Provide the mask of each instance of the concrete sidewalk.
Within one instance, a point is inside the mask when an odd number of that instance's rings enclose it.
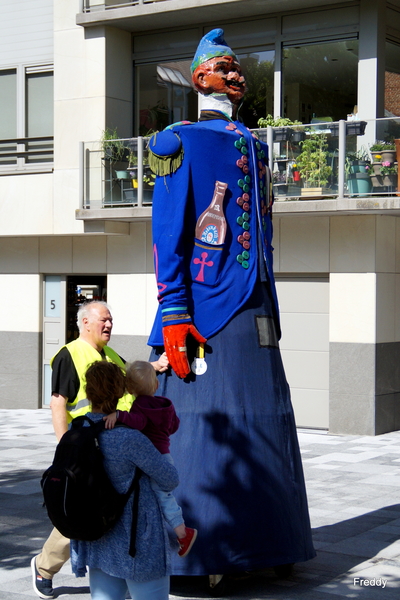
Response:
[[[301,600],[334,600],[349,598],[398,600],[400,593],[400,431],[375,437],[337,436],[299,430],[299,435],[307,486],[314,541],[318,555],[314,560],[295,565],[292,576],[286,580],[278,580],[272,570],[259,571],[248,577],[229,580],[225,598],[249,600],[268,599]],[[51,529],[42,501],[39,482],[42,472],[51,462],[56,444],[49,410],[0,410],[0,600],[19,600],[36,597],[31,586],[30,560],[41,548]],[[68,562],[54,581],[56,595],[67,599],[86,600],[90,598],[88,579],[75,579]],[[209,598],[207,577],[173,577],[171,583],[171,600]]]

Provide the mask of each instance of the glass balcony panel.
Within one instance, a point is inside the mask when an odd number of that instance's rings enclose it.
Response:
[[[353,120],[334,122],[320,122],[282,127],[270,127],[253,130],[262,141],[269,142],[274,197],[276,202],[288,201],[343,200],[347,198],[374,198],[400,195],[398,184],[398,165],[395,139],[400,142],[400,116],[367,121]],[[151,206],[154,188],[155,178],[148,165],[148,138],[139,137],[123,140],[107,140],[107,147],[101,141],[84,144],[83,160],[84,190],[83,208],[142,207]],[[123,149],[122,160],[116,160],[112,150],[112,146]]]

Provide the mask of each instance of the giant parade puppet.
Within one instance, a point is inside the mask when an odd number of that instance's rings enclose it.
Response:
[[[191,67],[193,82],[200,94],[201,110],[198,123],[180,122],[153,136],[150,142],[150,164],[157,175],[153,201],[153,236],[155,269],[159,294],[159,307],[149,340],[154,357],[166,351],[172,369],[160,376],[159,393],[172,399],[181,420],[180,430],[171,438],[171,452],[180,475],[180,484],[175,493],[187,523],[198,529],[198,538],[187,558],[174,560],[173,573],[177,575],[229,574],[305,561],[314,557],[303,472],[290,396],[279,349],[280,325],[272,262],[272,200],[267,147],[238,118],[237,112],[245,91],[245,81],[236,55],[225,42],[223,29],[214,29],[201,39]]]

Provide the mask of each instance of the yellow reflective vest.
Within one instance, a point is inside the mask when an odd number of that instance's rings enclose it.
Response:
[[[90,364],[97,361],[104,360],[104,357],[93,347],[88,343],[80,338],[63,346],[70,352],[80,383],[79,389],[76,398],[71,402],[67,402],[66,406],[67,416],[67,422],[70,423],[75,417],[83,415],[90,411],[90,403],[87,399],[85,389],[86,381],[85,377],[86,371]],[[107,346],[104,346],[103,351],[107,361],[115,363],[125,372],[125,364],[116,352]],[[117,407],[118,410],[129,411],[134,400],[134,396],[126,392],[119,401]],[[58,353],[51,359],[51,366],[55,357]]]

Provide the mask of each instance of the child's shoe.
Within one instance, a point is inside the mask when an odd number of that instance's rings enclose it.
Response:
[[[178,541],[180,548],[177,554],[181,557],[185,557],[190,551],[196,539],[197,535],[197,530],[191,528],[185,527],[186,534],[184,538],[178,538]]]

